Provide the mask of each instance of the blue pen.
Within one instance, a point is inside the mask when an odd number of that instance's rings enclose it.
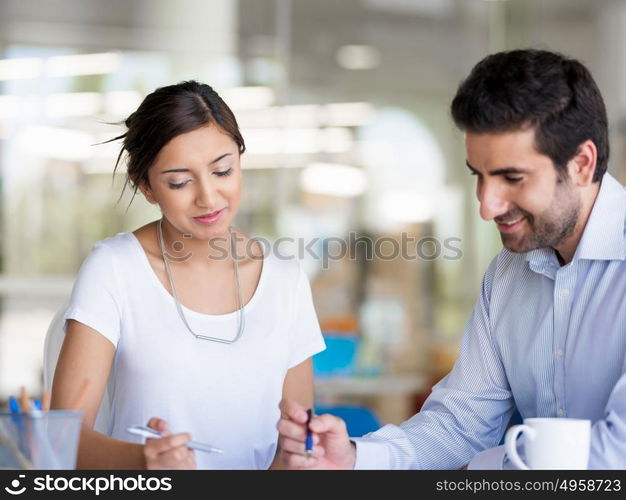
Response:
[[[307,420],[306,424],[307,426],[305,444],[305,451],[308,456],[311,456],[313,448],[313,437],[309,425],[313,415],[313,411],[310,407],[307,411]]]
[[[8,401],[9,403],[9,409],[10,413],[17,416],[12,418],[17,430],[17,433],[15,437],[15,443],[10,436],[4,436],[4,439],[8,441],[8,443],[20,465],[24,469],[32,469],[34,464],[23,454],[26,449],[24,438],[25,439],[22,421],[18,415],[22,412],[16,397],[10,396]],[[4,431],[0,425],[0,429],[4,435]]]
[[[17,400],[14,396],[10,396],[9,399],[9,408],[11,413],[13,414],[17,414],[21,413],[21,410],[19,404]]]
[[[17,430],[17,445],[21,451],[25,449],[24,432],[25,432],[23,422],[18,416],[13,417],[13,422]],[[14,396],[9,396],[8,400],[10,413],[14,415],[19,415],[22,411],[19,404],[17,400]]]

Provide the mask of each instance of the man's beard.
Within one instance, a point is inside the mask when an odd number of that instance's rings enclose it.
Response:
[[[556,247],[573,234],[580,214],[580,197],[572,195],[554,201],[544,213],[546,215],[535,216],[521,209],[517,209],[497,218],[504,220],[514,220],[524,216],[530,229],[519,242],[515,234],[507,234],[501,233],[501,238],[504,246],[515,253],[523,253],[540,248]]]

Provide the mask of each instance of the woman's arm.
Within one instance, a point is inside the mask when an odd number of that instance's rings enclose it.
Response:
[[[288,371],[284,381],[282,394],[283,398],[287,398],[295,401],[308,408],[313,407],[314,398],[313,375],[312,362],[311,358],[307,358],[306,360],[295,366]]]
[[[125,442],[108,437],[92,429],[107,383],[115,351],[114,345],[98,332],[75,320],[68,320],[67,332],[60,353],[53,382],[51,408],[72,408],[75,404],[84,382],[88,380],[88,388],[79,408],[84,411],[84,416],[77,458],[77,469],[130,469],[195,467],[195,455],[183,445],[190,439],[186,434],[172,435],[162,439],[149,439],[146,445]]]
[[[288,371],[284,381],[282,395],[284,400],[286,398],[297,402],[306,408],[312,408],[314,400],[313,370],[311,357],[290,369]],[[277,449],[276,455],[269,469],[285,469],[284,463],[279,458],[280,449]]]

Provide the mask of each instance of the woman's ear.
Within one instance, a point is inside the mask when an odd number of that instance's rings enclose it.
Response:
[[[138,186],[139,189],[150,204],[156,204],[157,202],[153,195],[152,191],[148,183],[146,182],[141,182]]]

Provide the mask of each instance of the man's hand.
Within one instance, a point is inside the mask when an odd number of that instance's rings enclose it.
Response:
[[[283,399],[280,404],[281,418],[276,426],[279,432],[279,458],[288,468],[309,469],[354,469],[356,457],[356,451],[348,436],[345,423],[342,419],[328,414],[312,417],[309,427],[313,434],[313,447],[312,454],[308,457],[305,451],[306,426],[307,418],[306,408],[291,400]]]

